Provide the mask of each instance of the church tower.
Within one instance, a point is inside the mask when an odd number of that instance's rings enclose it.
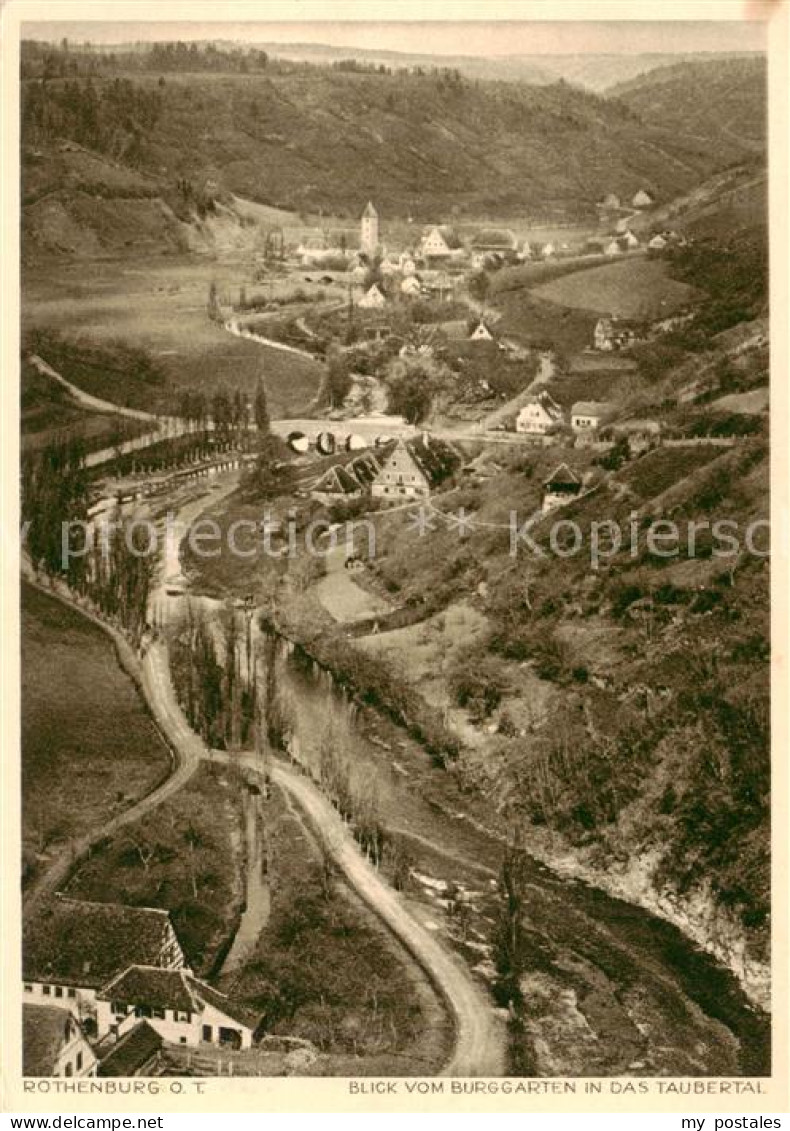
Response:
[[[376,250],[379,244],[378,218],[378,214],[372,203],[369,201],[361,217],[361,228],[360,247],[361,251],[368,255],[372,255]]]

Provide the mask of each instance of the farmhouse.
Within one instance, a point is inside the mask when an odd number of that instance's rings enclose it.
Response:
[[[386,300],[384,295],[377,284],[375,282],[358,301],[358,306],[365,309],[380,309],[385,306]]]
[[[604,245],[604,255],[612,257],[621,254],[623,249],[618,239],[613,239]]]
[[[625,245],[626,249],[631,250],[639,246],[640,242],[637,236],[629,229],[624,232],[621,239],[621,243]]]
[[[611,410],[611,406],[606,402],[581,401],[575,403],[571,409],[571,425],[574,431],[581,433],[597,430]]]
[[[607,352],[623,350],[634,344],[637,339],[637,328],[629,322],[611,317],[598,319],[594,328],[593,337],[593,345],[595,350]]]
[[[662,234],[656,234],[648,242],[647,246],[650,251],[663,251],[668,245],[668,241]]]
[[[543,435],[552,427],[563,422],[564,418],[562,409],[547,392],[543,391],[528,398],[521,409],[516,420],[516,431],[523,434]]]
[[[601,206],[606,209],[616,210],[621,207],[620,197],[613,193],[609,193],[604,198]]]
[[[69,1009],[47,1004],[23,1002],[23,1075],[33,1077],[84,1077],[96,1075],[96,1057],[77,1018]]]
[[[559,466],[543,484],[544,490],[542,505],[542,510],[544,514],[575,500],[581,490],[582,484],[578,476],[564,463]]]
[[[97,991],[121,970],[133,964],[140,963],[166,969],[179,969],[185,966],[185,958],[167,910],[76,900],[57,894],[38,909],[26,926],[23,943],[23,971],[25,999],[31,1002],[66,1005],[73,1008],[91,1029]]]
[[[639,189],[633,197],[631,202],[634,208],[645,208],[653,204],[653,199],[647,191],[643,189]]]
[[[234,1048],[250,1048],[260,1028],[261,1017],[196,978],[187,970],[165,970],[154,966],[136,965],[130,967],[104,986],[97,997],[97,1034],[100,1040],[106,1038],[119,1039],[134,1029],[140,1019],[146,1019],[154,1030],[166,1041],[194,1046],[204,1043],[224,1045]]]
[[[399,439],[394,448],[384,461],[380,471],[371,484],[371,493],[374,498],[382,498],[394,502],[428,497],[435,488],[454,471],[458,461],[456,454],[449,446],[424,434],[417,439],[406,441]]]

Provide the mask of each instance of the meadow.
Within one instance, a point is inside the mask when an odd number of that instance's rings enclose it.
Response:
[[[111,643],[102,631],[84,617],[30,586],[22,585],[22,832],[25,881],[29,881],[67,841],[92,829],[149,792],[168,773],[170,754],[146,711],[131,680],[118,666]]]
[[[693,287],[670,278],[665,264],[659,260],[640,257],[632,257],[617,262],[566,275],[534,288],[531,293],[535,298],[572,308],[625,318],[648,318],[668,315],[690,303],[697,293]]]

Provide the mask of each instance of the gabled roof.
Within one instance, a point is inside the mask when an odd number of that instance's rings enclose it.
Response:
[[[159,960],[161,949],[171,937],[172,925],[167,910],[79,900],[57,895],[40,906],[25,927],[23,945],[24,978],[35,981],[46,981],[97,988],[120,971],[137,963],[156,965]]]
[[[408,441],[406,445],[407,449],[426,478],[431,486],[436,486],[451,475],[460,463],[460,459],[452,447],[444,442],[423,433],[420,437]]]
[[[260,1016],[244,1006],[237,1003],[193,976],[186,970],[164,970],[158,967],[137,965],[131,967],[110,982],[98,994],[102,1000],[116,1001],[131,1005],[202,1013],[206,1003],[251,1030],[257,1027]]]
[[[568,467],[567,463],[561,463],[544,482],[544,487],[549,488],[553,486],[581,486],[581,481],[574,471]]]
[[[49,1005],[24,1002],[23,1007],[23,1072],[25,1076],[52,1076],[59,1053],[69,1039],[69,1027],[79,1030],[78,1022],[71,1012],[65,1009]]]
[[[454,449],[442,440],[424,434],[409,440],[400,439],[387,448],[385,457],[381,462],[384,471],[389,461],[399,450],[407,453],[432,488],[437,486],[452,474],[461,461]]]
[[[98,1069],[98,1075],[105,1077],[122,1077],[133,1076],[142,1068],[146,1066],[161,1048],[164,1042],[162,1037],[146,1020],[142,1020],[123,1036],[100,1063]]]
[[[584,401],[580,401],[573,404],[571,410],[571,415],[598,416],[602,416],[609,412],[611,407],[608,403],[604,402]]]

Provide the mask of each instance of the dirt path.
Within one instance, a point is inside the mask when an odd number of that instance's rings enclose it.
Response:
[[[268,922],[271,908],[271,896],[269,884],[266,878],[266,847],[260,824],[260,797],[246,791],[243,796],[245,815],[246,867],[245,892],[245,909],[242,914],[238,929],[222,968],[223,975],[236,971],[243,965],[253,951],[259,936]]]
[[[282,761],[271,759],[270,768],[272,780],[294,799],[318,835],[326,851],[357,893],[379,917],[419,963],[451,1010],[456,1026],[456,1041],[452,1057],[442,1071],[447,1076],[501,1076],[505,1069],[505,1026],[497,1016],[485,991],[472,977],[463,965],[414,919],[398,896],[361,854],[350,832],[328,800],[311,781]],[[261,773],[260,761],[253,755],[228,755],[214,751],[213,760],[241,762],[250,772]]]

